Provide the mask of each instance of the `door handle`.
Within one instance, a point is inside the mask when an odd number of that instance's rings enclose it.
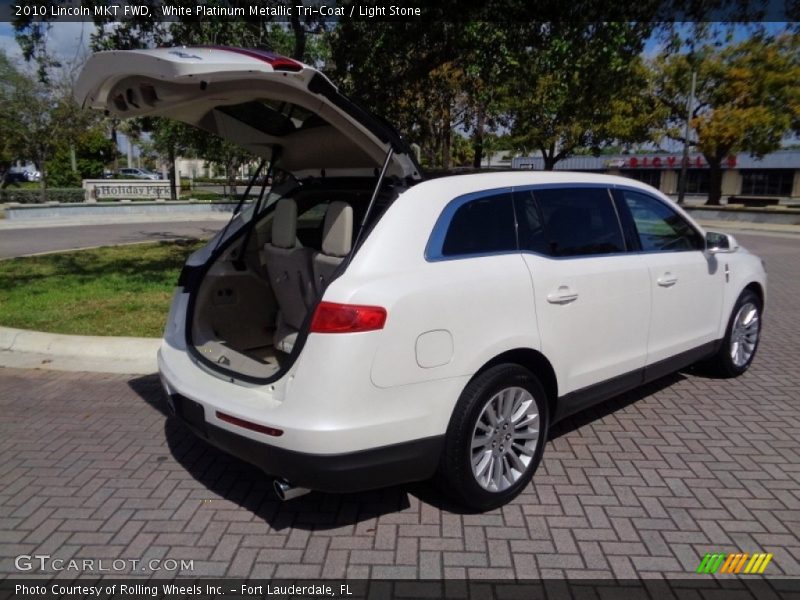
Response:
[[[678,280],[677,277],[673,276],[670,272],[667,272],[657,279],[657,284],[662,287],[670,287],[676,284]]]
[[[560,286],[556,291],[550,292],[547,296],[547,301],[554,304],[566,304],[575,301],[578,297],[578,293],[573,291],[567,286]]]

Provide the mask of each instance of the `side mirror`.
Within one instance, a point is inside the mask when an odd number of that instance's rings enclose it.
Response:
[[[706,242],[706,250],[709,254],[726,253],[730,253],[735,252],[738,248],[738,244],[732,235],[716,232],[707,232],[705,240]]]

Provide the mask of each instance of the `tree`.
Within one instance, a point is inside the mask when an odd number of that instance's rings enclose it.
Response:
[[[425,166],[448,168],[452,162],[454,129],[471,134],[473,163],[481,164],[483,136],[495,129],[501,116],[503,80],[514,70],[507,44],[515,25],[493,23],[479,20],[480,11],[474,13],[476,20],[451,21],[444,9],[431,9],[424,22],[344,21],[332,32],[330,74],[344,92],[399,128],[405,137],[421,146]],[[441,11],[441,19],[431,12]]]
[[[487,137],[497,132],[499,126],[507,124],[506,113],[510,100],[508,96],[509,84],[518,73],[517,49],[521,39],[521,28],[513,25],[500,26],[489,21],[473,21],[465,25],[462,45],[464,58],[463,98],[466,108],[464,112],[463,127],[472,134],[473,168],[480,168],[486,151]]]
[[[3,153],[7,160],[31,160],[41,172],[41,200],[46,201],[49,162],[60,148],[74,143],[77,136],[88,129],[94,117],[78,107],[71,94],[72,87],[68,77],[61,75],[58,80],[45,83],[14,68],[3,55],[0,59],[0,70],[4,71],[2,91],[2,141]]]
[[[410,140],[421,145],[423,163],[430,166],[447,165],[449,161],[450,138],[454,120],[455,98],[459,90],[461,72],[455,67],[453,43],[455,24],[431,19],[424,23],[344,20],[332,33],[331,40],[332,63],[329,73],[342,90],[370,110],[396,126]]]
[[[479,167],[484,156],[483,141],[487,134],[499,133],[510,127],[519,147],[543,152],[548,169],[582,145],[598,149],[619,137],[647,139],[652,111],[636,87],[646,82],[639,55],[654,25],[648,21],[642,23],[573,21],[548,23],[482,19],[486,6],[466,15],[462,9],[459,20],[430,18],[422,23],[342,22],[332,35],[333,76],[345,91],[396,125],[409,139],[421,144],[427,165],[447,167],[450,161],[453,131],[469,133],[473,148],[473,166]],[[508,2],[509,7],[522,10],[522,2]]]
[[[77,132],[73,140],[62,140],[61,144],[56,147],[49,168],[48,183],[56,187],[80,186],[83,178],[97,178],[101,177],[105,167],[114,159],[116,152],[116,147],[109,137],[105,125],[101,122],[97,122],[85,130]],[[72,170],[72,155],[74,151],[76,171]]]
[[[6,187],[8,169],[17,157],[14,142],[17,134],[16,130],[19,125],[13,110],[12,99],[21,76],[17,70],[5,54],[0,50],[0,172],[3,176],[0,180],[0,190]]]
[[[645,41],[652,31],[651,23],[606,22],[602,23],[558,22],[554,23],[530,23],[529,43],[525,43],[517,60],[519,74],[511,84],[509,114],[512,135],[518,149],[527,152],[533,150],[542,154],[545,170],[551,170],[557,162],[581,148],[589,148],[598,154],[604,146],[622,139],[630,142],[647,140],[653,113],[643,102],[641,91],[647,84],[639,56]]]
[[[170,185],[170,200],[178,200],[176,183],[176,159],[179,155],[189,153],[197,141],[198,130],[182,122],[159,117],[146,119],[142,125],[144,129],[151,132],[153,148],[162,156],[167,158],[168,170]]]
[[[663,132],[671,138],[688,144],[702,153],[709,166],[709,185],[708,204],[719,205],[721,198],[722,167],[727,157],[737,152],[749,152],[757,157],[778,149],[788,132],[800,130],[800,35],[788,32],[773,38],[761,31],[745,41],[721,47],[712,44],[703,46],[692,53],[659,56],[653,63],[656,99],[669,111]],[[694,135],[685,141],[684,130],[687,113],[687,99],[692,70],[697,73],[696,101],[690,122]]]

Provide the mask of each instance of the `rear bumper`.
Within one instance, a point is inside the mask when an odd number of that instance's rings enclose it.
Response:
[[[433,475],[437,467],[444,442],[444,436],[431,437],[360,451],[336,454],[311,454],[284,449],[236,434],[206,421],[202,405],[178,394],[171,394],[170,399],[171,409],[195,434],[222,450],[258,467],[271,476],[285,479],[295,486],[326,492],[355,492],[428,479]]]

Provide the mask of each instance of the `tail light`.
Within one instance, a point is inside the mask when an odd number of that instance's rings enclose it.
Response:
[[[283,435],[283,430],[255,423],[218,411],[216,411],[216,417],[221,420],[243,428],[277,437]]]
[[[320,302],[316,309],[312,319],[310,330],[313,333],[349,333],[379,330],[384,327],[388,312],[383,307]]]

